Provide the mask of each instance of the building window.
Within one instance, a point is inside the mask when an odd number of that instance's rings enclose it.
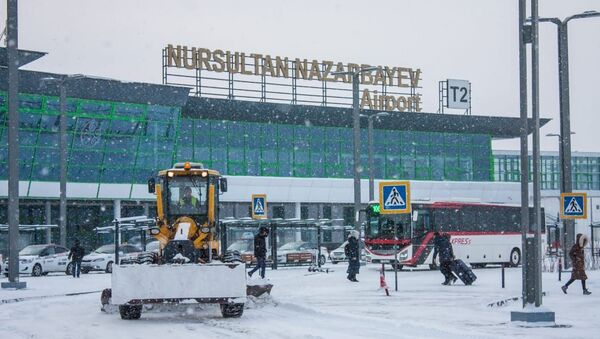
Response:
[[[332,207],[330,206],[323,206],[322,215],[324,219],[332,219]]]
[[[274,206],[273,209],[273,218],[279,218],[284,219],[285,217],[285,210],[284,206]]]
[[[352,206],[348,206],[343,208],[343,213],[344,223],[347,225],[353,225],[355,217],[354,216],[354,207]]]
[[[301,206],[301,214],[300,218],[303,219],[308,219],[309,217],[309,210],[308,206]]]

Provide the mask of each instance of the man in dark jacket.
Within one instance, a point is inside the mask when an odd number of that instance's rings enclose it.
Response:
[[[452,247],[450,240],[450,235],[446,233],[441,235],[439,232],[435,232],[434,244],[433,263],[435,263],[436,258],[439,253],[440,267],[440,271],[444,275],[445,281],[441,284],[448,285],[455,282],[457,278],[452,274],[451,267],[452,262],[454,259],[454,255]]]
[[[81,265],[82,260],[85,254],[84,248],[80,245],[80,243],[78,239],[76,239],[73,246],[70,251],[70,252],[67,259],[72,260],[72,274],[75,279],[75,277],[79,278],[80,277]]]
[[[267,247],[266,246],[266,238],[268,235],[268,228],[265,226],[260,226],[258,234],[255,235],[254,240],[254,255],[257,261],[256,266],[252,270],[247,273],[251,277],[254,272],[260,269],[260,277],[263,278],[265,277]]]
[[[347,271],[348,274],[347,279],[354,282],[359,282],[356,278],[356,274],[358,274],[360,269],[359,245],[358,240],[359,235],[358,231],[352,230],[348,236],[348,244],[344,247],[345,254],[348,259],[348,263],[349,263]]]

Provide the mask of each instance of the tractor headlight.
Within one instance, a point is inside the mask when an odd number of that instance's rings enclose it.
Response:
[[[210,228],[208,227],[203,227],[202,229],[201,227],[201,232],[204,233],[208,233],[210,232]]]
[[[153,227],[148,230],[149,234],[154,236],[159,234],[160,233],[160,229],[157,227]]]

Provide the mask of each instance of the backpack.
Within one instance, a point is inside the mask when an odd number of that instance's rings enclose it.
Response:
[[[347,258],[348,257],[350,256],[350,243],[347,243],[344,247],[344,252]]]

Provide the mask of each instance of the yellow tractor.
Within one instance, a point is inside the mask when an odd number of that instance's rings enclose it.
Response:
[[[189,302],[210,303],[220,304],[222,315],[226,317],[238,317],[242,315],[246,298],[246,280],[245,265],[234,257],[222,253],[219,240],[219,195],[227,191],[227,181],[218,171],[203,168],[202,164],[186,162],[175,164],[173,168],[159,172],[157,180],[152,177],[148,182],[148,192],[156,194],[157,204],[156,225],[149,228],[148,233],[156,238],[160,243],[158,254],[149,252],[141,254],[136,265],[114,265],[111,279],[112,288],[104,291],[102,297],[103,310],[118,307],[122,319],[139,319],[143,309],[157,309],[164,305],[171,309],[179,304],[189,308]]]

